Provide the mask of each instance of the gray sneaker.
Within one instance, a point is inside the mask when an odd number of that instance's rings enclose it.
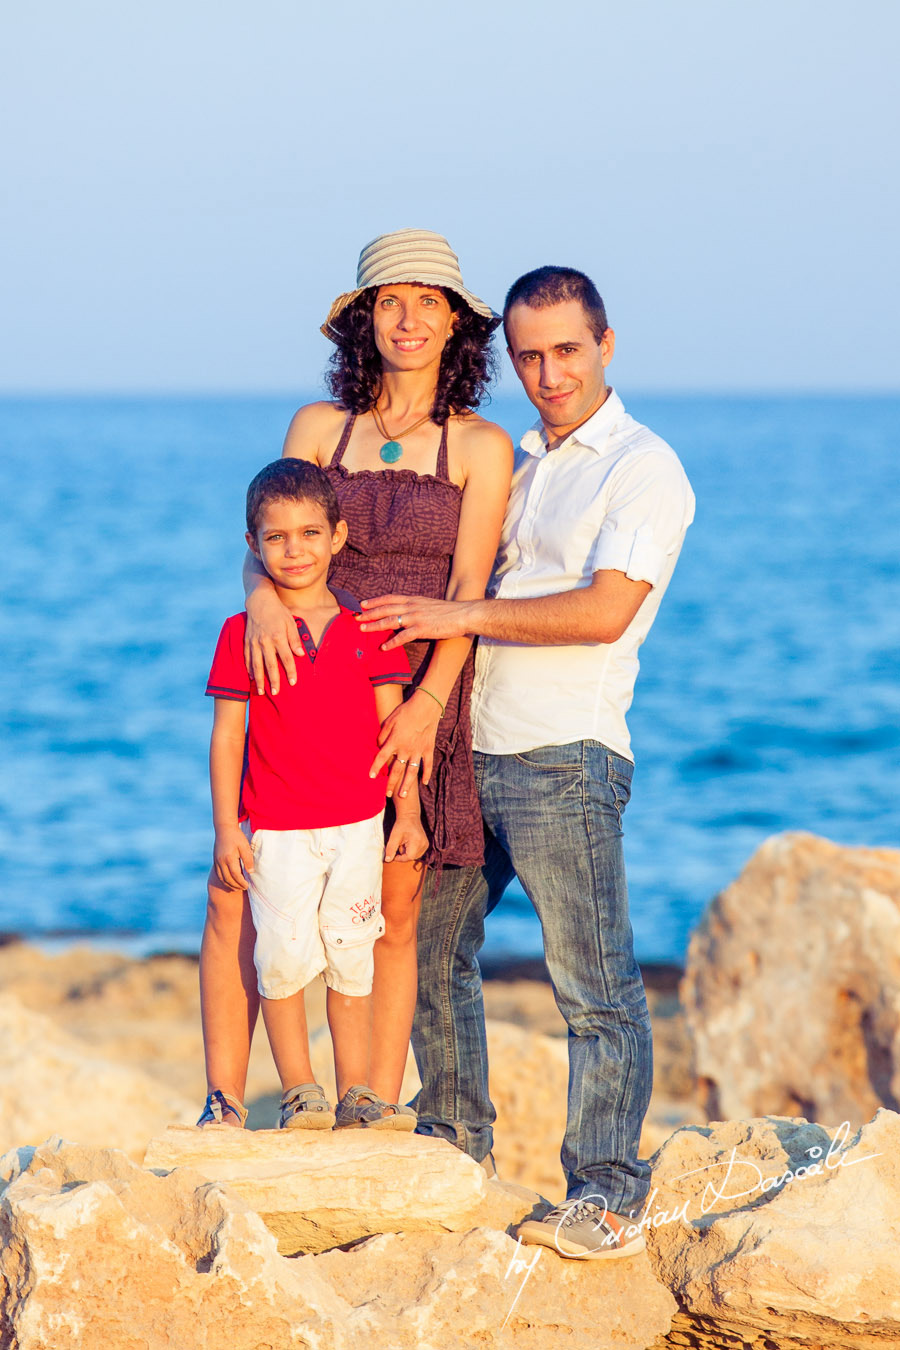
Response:
[[[605,1217],[606,1208],[588,1199],[568,1201],[552,1209],[541,1220],[528,1220],[519,1226],[515,1235],[525,1244],[542,1245],[551,1248],[564,1257],[599,1259],[626,1258],[645,1249],[645,1240],[642,1232],[628,1234],[628,1224],[619,1236]]]

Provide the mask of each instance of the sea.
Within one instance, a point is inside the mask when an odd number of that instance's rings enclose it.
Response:
[[[3,519],[0,694],[0,931],[53,946],[80,939],[138,954],[198,949],[211,847],[206,760],[212,709],[203,688],[221,621],[242,607],[243,495],[250,476],[279,454],[288,420],[302,396],[262,397],[67,397],[0,399],[0,495]],[[649,396],[622,390],[627,407],[675,447],[697,492],[697,515],[643,656],[630,723],[637,769],[624,832],[637,957],[646,963],[682,963],[690,933],[712,898],[732,881],[765,838],[783,831],[811,831],[846,845],[899,846],[900,829],[900,397]],[[540,957],[542,935],[528,901],[515,883],[488,922],[486,955],[501,961]],[[522,398],[497,397],[485,412],[518,438],[533,418]]]

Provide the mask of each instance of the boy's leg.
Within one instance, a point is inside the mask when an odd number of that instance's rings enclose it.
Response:
[[[256,931],[254,958],[267,1034],[284,1090],[312,1081],[303,989],[325,968],[326,960],[318,928],[318,909],[324,885],[326,863],[320,850],[320,831],[281,831],[257,830],[251,836],[255,867],[248,880],[248,893]]]
[[[343,994],[329,986],[326,996],[327,1017],[332,1038],[338,1100],[342,1098],[351,1086],[369,1084],[371,1009],[372,1000],[370,995],[355,996]]]
[[[208,904],[200,955],[200,982],[201,1012],[208,1091],[219,1090],[243,1102],[251,1041],[259,1007],[259,1000],[253,954],[256,935],[246,891],[226,890],[211,870],[208,885]]]
[[[371,998],[374,964],[373,947],[385,928],[380,911],[383,851],[382,813],[372,819],[318,832],[327,872],[317,919],[326,961],[324,977],[327,988],[327,1010],[333,1044],[338,1097],[342,1098],[350,1086],[369,1085],[371,1042]]]
[[[265,1025],[270,1045],[283,1090],[314,1081],[310,1059],[304,993],[302,989],[288,997],[276,999],[262,997],[260,1001]]]

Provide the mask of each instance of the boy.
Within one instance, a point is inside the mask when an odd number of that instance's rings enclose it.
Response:
[[[243,654],[246,613],[228,618],[221,631],[206,693],[216,699],[209,763],[215,832],[214,869],[226,889],[247,889],[256,932],[255,960],[265,1026],[283,1088],[279,1127],[377,1126],[383,1120],[376,1096],[367,1089],[374,943],[383,931],[380,909],[382,863],[398,857],[417,859],[427,848],[416,789],[396,801],[396,822],[385,847],[382,830],[386,776],[369,777],[381,722],[402,701],[401,686],[411,679],[405,654],[381,652],[379,634],[361,634],[350,610],[339,605],[327,586],[328,566],[347,538],[334,490],[320,467],[298,459],[282,459],[266,466],[251,482],[247,496],[247,543],[267,571],[281,600],[295,616],[304,650],[295,685],[259,695],[246,670]],[[310,1069],[303,987],[323,972],[339,1099],[336,1119]],[[242,1104],[213,1086],[200,1124],[247,1118]],[[249,733],[245,736],[245,708],[249,701]]]

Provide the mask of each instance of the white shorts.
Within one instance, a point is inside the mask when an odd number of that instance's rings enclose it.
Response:
[[[374,963],[373,946],[385,930],[381,912],[381,880],[384,850],[383,812],[368,820],[319,829],[283,831],[261,829],[251,832],[246,822],[242,825],[254,855],[254,872],[248,876],[248,895],[256,931],[255,960],[260,994],[269,999],[289,998],[322,973],[328,986],[345,995],[362,996],[371,993]]]

